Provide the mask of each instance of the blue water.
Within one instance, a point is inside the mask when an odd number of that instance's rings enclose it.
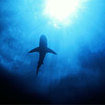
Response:
[[[1,47],[0,48],[0,64],[5,67],[7,71],[14,75],[14,74],[22,78],[21,79],[26,81],[27,87],[27,92],[33,93],[36,91],[43,96],[50,94],[50,98],[52,102],[60,100],[62,102],[69,100],[64,97],[71,97],[71,99],[75,98],[78,91],[79,96],[85,95],[81,91],[86,92],[86,89],[93,90],[99,87],[100,83],[103,79],[104,72],[105,67],[104,65],[105,51],[104,53],[105,47],[105,0],[90,0],[84,5],[86,8],[78,13],[78,18],[74,19],[72,24],[63,27],[63,25],[59,28],[54,27],[53,24],[49,24],[49,19],[43,16],[44,0],[0,0],[0,43]],[[44,61],[44,65],[41,66],[38,77],[35,79],[35,74],[39,55],[37,53],[29,54],[28,53],[31,49],[36,47],[39,45],[40,35],[45,34],[48,40],[48,47],[54,50],[58,55],[47,54]]]

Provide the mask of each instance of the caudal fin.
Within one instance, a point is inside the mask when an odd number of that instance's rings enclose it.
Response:
[[[39,68],[37,68],[36,72],[36,76],[37,74],[38,76]]]
[[[43,63],[39,62],[38,63],[36,73],[36,75],[38,75],[39,69]]]

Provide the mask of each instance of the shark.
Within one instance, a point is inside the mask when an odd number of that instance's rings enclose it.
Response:
[[[47,43],[47,39],[45,35],[41,35],[39,43],[39,46],[35,48],[28,52],[30,53],[34,53],[35,52],[39,53],[39,58],[37,66],[36,74],[38,74],[39,70],[39,68],[40,68],[43,63],[44,65],[44,59],[47,53],[51,53],[55,55],[57,55],[57,53],[51,49],[49,47],[48,49]]]

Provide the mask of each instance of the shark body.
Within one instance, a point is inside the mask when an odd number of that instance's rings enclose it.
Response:
[[[47,53],[51,53],[56,55],[56,53],[51,49],[47,47],[47,39],[45,35],[42,35],[40,38],[39,47],[35,48],[28,52],[31,53],[38,52],[39,54],[39,59],[37,67],[37,69],[36,73],[38,74],[39,68],[40,68],[42,64],[45,64],[43,62],[45,57]]]

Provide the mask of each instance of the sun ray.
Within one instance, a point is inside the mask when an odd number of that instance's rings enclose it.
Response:
[[[54,26],[60,25],[64,24],[62,25],[67,25],[71,23],[72,23],[73,18],[76,18],[79,10],[83,8],[83,3],[87,1],[88,0],[46,0],[45,4],[44,15],[50,18],[50,23],[53,23]]]

